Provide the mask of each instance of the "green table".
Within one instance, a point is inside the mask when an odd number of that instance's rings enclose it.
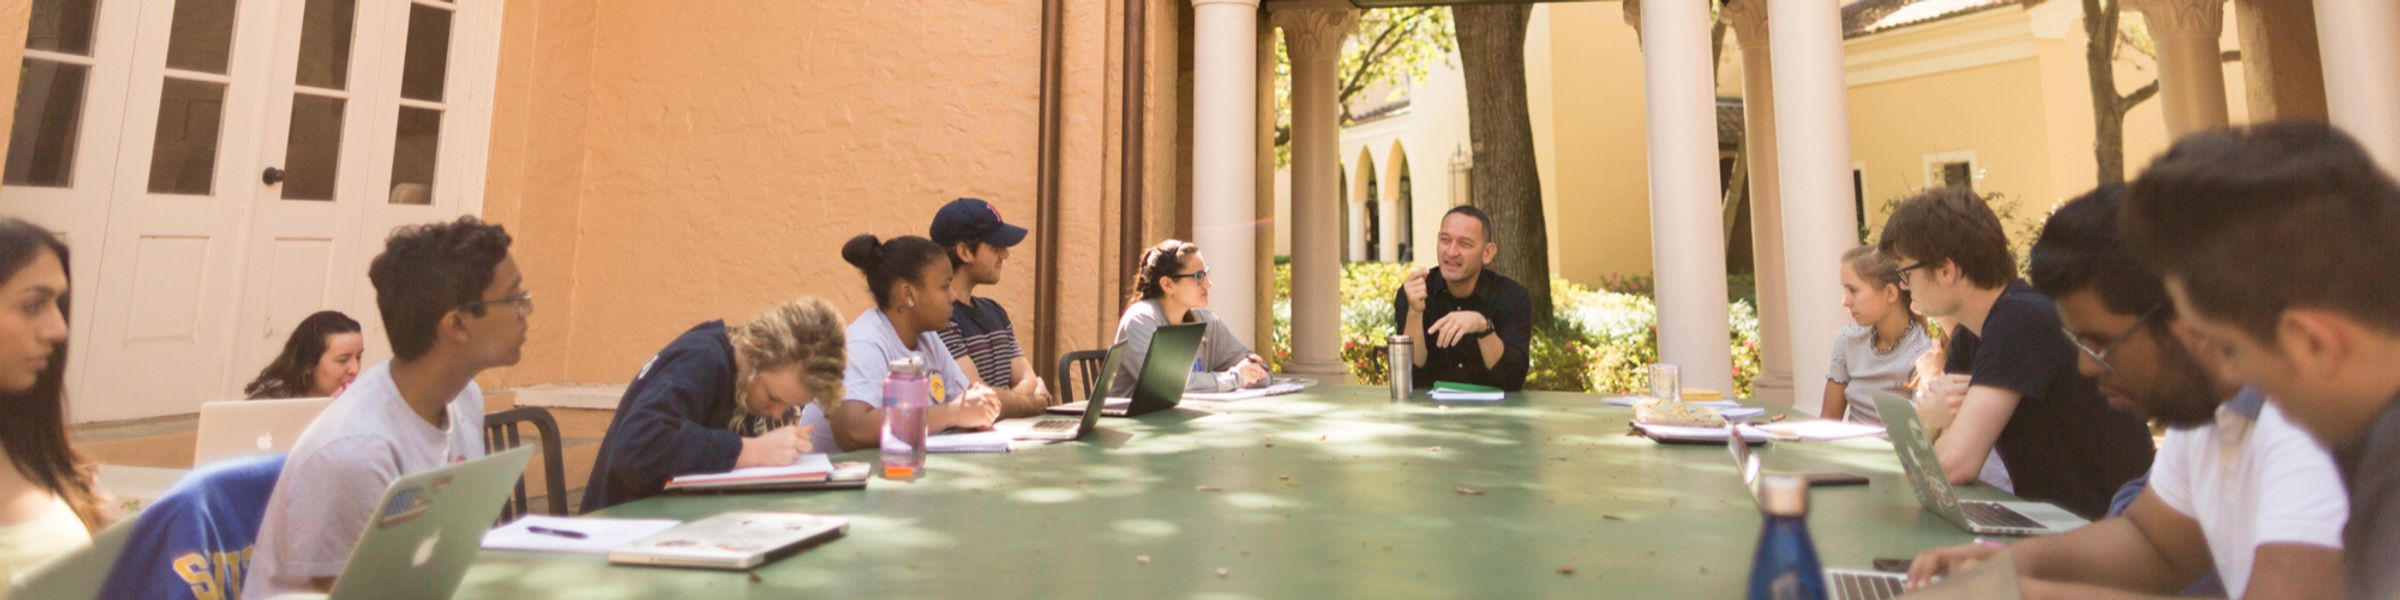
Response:
[[[461,598],[942,597],[1553,597],[1601,593],[1726,598],[1743,594],[1760,521],[1721,445],[1662,445],[1626,434],[1631,411],[1583,394],[1528,392],[1495,404],[1391,403],[1382,387],[1325,386],[1300,394],[1223,404],[1189,402],[1175,411],[1103,422],[1098,442],[1068,442],[997,454],[932,456],[926,478],[909,484],[876,480],[864,491],[658,497],[605,510],[605,516],[694,519],[729,510],[781,510],[851,516],[853,526],[846,538],[746,573],[609,566],[602,557],[483,552],[458,593]],[[1829,443],[1780,442],[1759,450],[1769,472],[1841,470],[1871,476],[1872,485],[1819,489],[1812,496],[1811,533],[1827,565],[1864,567],[1874,557],[1907,557],[1924,548],[1968,542],[1973,537],[1918,506],[1886,441],[1868,438]],[[1991,489],[1965,488],[1965,497],[2006,498]],[[864,451],[840,459],[872,460]]]

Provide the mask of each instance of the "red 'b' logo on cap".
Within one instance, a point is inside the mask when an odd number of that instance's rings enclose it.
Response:
[[[998,221],[1005,221],[1002,218],[995,205],[986,201],[984,203],[987,209],[991,211],[994,218]]]

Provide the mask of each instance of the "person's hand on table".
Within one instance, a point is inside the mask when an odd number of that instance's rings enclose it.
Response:
[[[1453,346],[1470,337],[1487,331],[1491,325],[1487,318],[1479,312],[1460,310],[1449,313],[1427,328],[1426,334],[1434,339],[1434,345],[1441,347]]]
[[[1933,578],[1963,571],[2004,551],[2004,547],[1976,543],[1932,549],[1919,554],[1911,564],[1906,575],[1906,588],[1910,590],[1920,589],[1931,584]]]
[[[1039,400],[1045,406],[1051,404],[1051,397],[1044,381],[1039,377],[1030,375],[1025,379],[1018,381],[1013,390],[1021,395]]]
[[[751,438],[743,438],[735,468],[790,465],[798,461],[799,456],[813,451],[808,437],[813,431],[813,425],[788,425]]]
[[[959,401],[937,405],[928,410],[939,416],[935,430],[957,429],[970,430],[979,430],[987,428],[996,420],[1001,411],[996,392],[987,386],[977,383],[961,396]]]
[[[1410,271],[1403,284],[1403,290],[1411,311],[1421,313],[1424,309],[1428,292],[1428,287],[1425,281],[1432,269]]]
[[[1948,426],[1962,407],[1972,380],[1971,376],[1962,374],[1948,374],[1926,382],[1927,390],[1918,397],[1915,405],[1926,428],[1936,436]]]
[[[1254,354],[1246,358],[1234,368],[1241,387],[1247,388],[1255,386],[1266,380],[1269,376],[1264,364],[1263,359]]]

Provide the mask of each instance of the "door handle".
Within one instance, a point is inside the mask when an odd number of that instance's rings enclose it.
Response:
[[[269,166],[262,172],[261,179],[264,184],[269,185],[275,185],[280,183],[286,179],[286,172],[278,167]]]

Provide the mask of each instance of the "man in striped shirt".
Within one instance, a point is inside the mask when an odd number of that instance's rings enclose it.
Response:
[[[998,284],[1010,247],[1022,242],[1029,231],[1004,223],[994,205],[978,198],[959,198],[939,209],[930,228],[930,238],[947,249],[954,269],[952,315],[949,326],[939,335],[966,375],[998,391],[1004,418],[1042,415],[1052,396],[1019,345],[1008,313],[997,301],[972,295],[977,286]]]

